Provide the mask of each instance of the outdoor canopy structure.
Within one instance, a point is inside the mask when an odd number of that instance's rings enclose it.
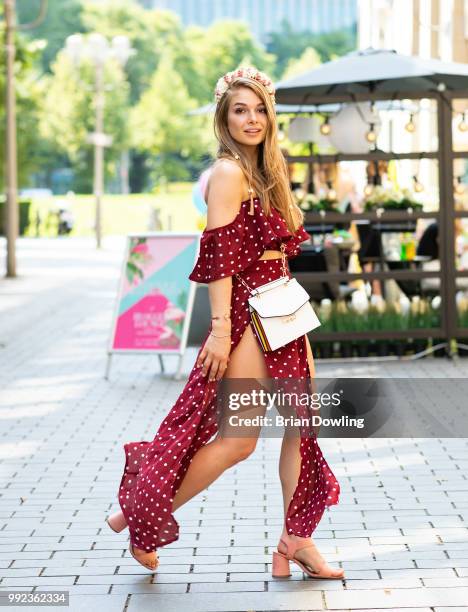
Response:
[[[351,53],[332,62],[328,62],[313,70],[275,84],[277,103],[291,105],[311,105],[383,100],[431,98],[437,101],[438,133],[438,150],[429,152],[410,152],[405,154],[379,151],[372,151],[367,154],[322,156],[290,156],[287,161],[307,163],[346,160],[433,159],[438,161],[439,189],[439,211],[429,213],[413,213],[412,218],[437,218],[439,229],[440,272],[413,270],[385,271],[355,274],[345,272],[331,273],[301,273],[297,275],[312,274],[316,281],[366,279],[415,279],[439,277],[441,285],[442,308],[441,328],[412,330],[410,335],[414,337],[444,337],[453,353],[456,338],[468,337],[468,329],[459,328],[457,323],[456,288],[457,278],[468,276],[468,271],[455,271],[455,218],[468,218],[468,211],[455,211],[453,188],[454,182],[453,159],[468,158],[468,151],[454,153],[452,141],[452,101],[457,98],[468,98],[468,65],[401,55],[392,50],[369,49]],[[389,332],[340,332],[340,339],[389,338],[402,338],[408,336],[408,329]],[[378,220],[375,213],[326,213],[326,219],[331,221]],[[409,219],[408,213],[397,211],[387,211],[385,217],[392,220]],[[336,340],[336,334],[323,334],[319,332],[313,335],[318,340]],[[307,213],[306,219],[313,220],[314,213]]]
[[[463,64],[447,63],[437,60],[401,55],[392,50],[369,49],[353,52],[337,60],[326,63],[315,69],[276,84],[276,98],[280,104],[314,104],[331,101],[330,96],[345,96],[349,99],[349,94],[361,94],[361,99],[369,100],[369,94],[388,94],[392,97],[412,97],[416,92],[420,98],[424,92],[466,90],[468,86],[468,66]]]

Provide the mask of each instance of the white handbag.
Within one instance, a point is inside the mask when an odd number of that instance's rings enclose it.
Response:
[[[250,292],[248,300],[250,313],[254,329],[264,351],[273,351],[321,325],[310,303],[310,297],[306,290],[299,284],[295,278],[289,278],[286,271],[284,245],[280,245],[283,256],[283,275],[275,280],[254,288],[249,287],[240,276],[236,275],[239,280]]]

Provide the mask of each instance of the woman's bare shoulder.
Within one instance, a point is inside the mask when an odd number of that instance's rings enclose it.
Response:
[[[228,195],[229,199],[240,202],[247,198],[248,187],[245,175],[240,166],[234,161],[227,159],[220,159],[215,161],[211,168],[206,193],[206,200],[208,203],[209,193],[223,194],[224,196]]]

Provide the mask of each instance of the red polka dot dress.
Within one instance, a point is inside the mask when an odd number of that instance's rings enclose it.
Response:
[[[201,368],[195,365],[181,394],[162,422],[153,440],[128,443],[124,445],[126,463],[119,489],[119,503],[129,526],[131,544],[139,549],[153,551],[178,539],[179,526],[172,513],[172,502],[195,453],[217,433],[216,411],[217,381],[208,382],[208,373],[203,377]],[[202,232],[198,259],[189,279],[206,283],[232,275],[231,319],[232,323],[231,352],[235,349],[250,321],[247,299],[248,291],[236,277],[236,273],[252,288],[282,276],[281,259],[258,260],[266,249],[277,250],[284,242],[286,255],[292,258],[300,253],[299,243],[310,238],[302,226],[292,235],[279,212],[274,208],[268,216],[264,212],[257,197],[251,215],[250,200],[242,202],[239,212],[230,224]],[[303,537],[309,537],[317,526],[326,507],[338,503],[340,486],[323,456],[315,436],[301,434],[300,452],[301,464],[299,479],[287,512],[286,525],[288,532]],[[276,350],[263,352],[269,376],[274,379],[310,378],[307,356],[306,338],[303,336]],[[208,338],[208,333],[199,352]]]

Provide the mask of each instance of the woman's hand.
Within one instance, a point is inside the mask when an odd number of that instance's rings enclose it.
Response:
[[[197,367],[202,366],[202,375],[204,376],[209,373],[209,381],[219,380],[223,377],[229,360],[229,356],[231,349],[231,341],[230,328],[214,326],[212,331],[215,335],[210,334],[197,361]]]

